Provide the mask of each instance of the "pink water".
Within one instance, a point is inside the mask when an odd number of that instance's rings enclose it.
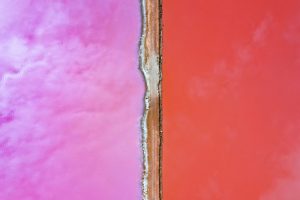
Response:
[[[143,110],[144,82],[138,67],[138,47],[140,32],[140,6],[137,0],[0,0],[0,168],[0,200],[128,200],[141,199],[141,169],[140,120]]]

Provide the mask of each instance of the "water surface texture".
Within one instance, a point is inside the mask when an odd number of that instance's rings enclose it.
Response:
[[[144,85],[142,76],[138,68],[138,52],[141,21],[139,0],[56,0],[50,1],[28,0],[0,0],[0,150],[0,200],[7,200],[112,200],[121,199],[128,200],[141,199],[141,174],[140,121],[143,111],[143,101]]]
[[[300,41],[300,0],[243,0],[163,0],[164,41],[163,48],[163,135],[163,190],[164,200],[300,200]]]

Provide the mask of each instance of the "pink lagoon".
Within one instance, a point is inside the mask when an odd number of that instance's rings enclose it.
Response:
[[[142,159],[140,122],[143,112],[144,80],[139,69],[139,41],[141,33],[141,12],[139,0],[0,0],[0,153],[0,200],[128,200],[141,199]]]

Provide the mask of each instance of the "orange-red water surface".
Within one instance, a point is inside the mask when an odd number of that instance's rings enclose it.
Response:
[[[232,0],[163,0],[164,41],[163,46],[163,127],[164,135],[163,158],[163,196],[165,200],[300,200],[300,194],[300,11],[300,0],[254,0],[250,1]]]

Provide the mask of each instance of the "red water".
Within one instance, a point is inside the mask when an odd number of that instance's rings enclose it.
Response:
[[[163,119],[164,139],[163,162],[163,194],[165,200],[193,199],[206,200],[300,200],[300,56],[300,0],[254,0],[250,1],[230,0],[189,0],[185,1],[175,0],[164,0],[163,5],[164,38],[163,87]]]

